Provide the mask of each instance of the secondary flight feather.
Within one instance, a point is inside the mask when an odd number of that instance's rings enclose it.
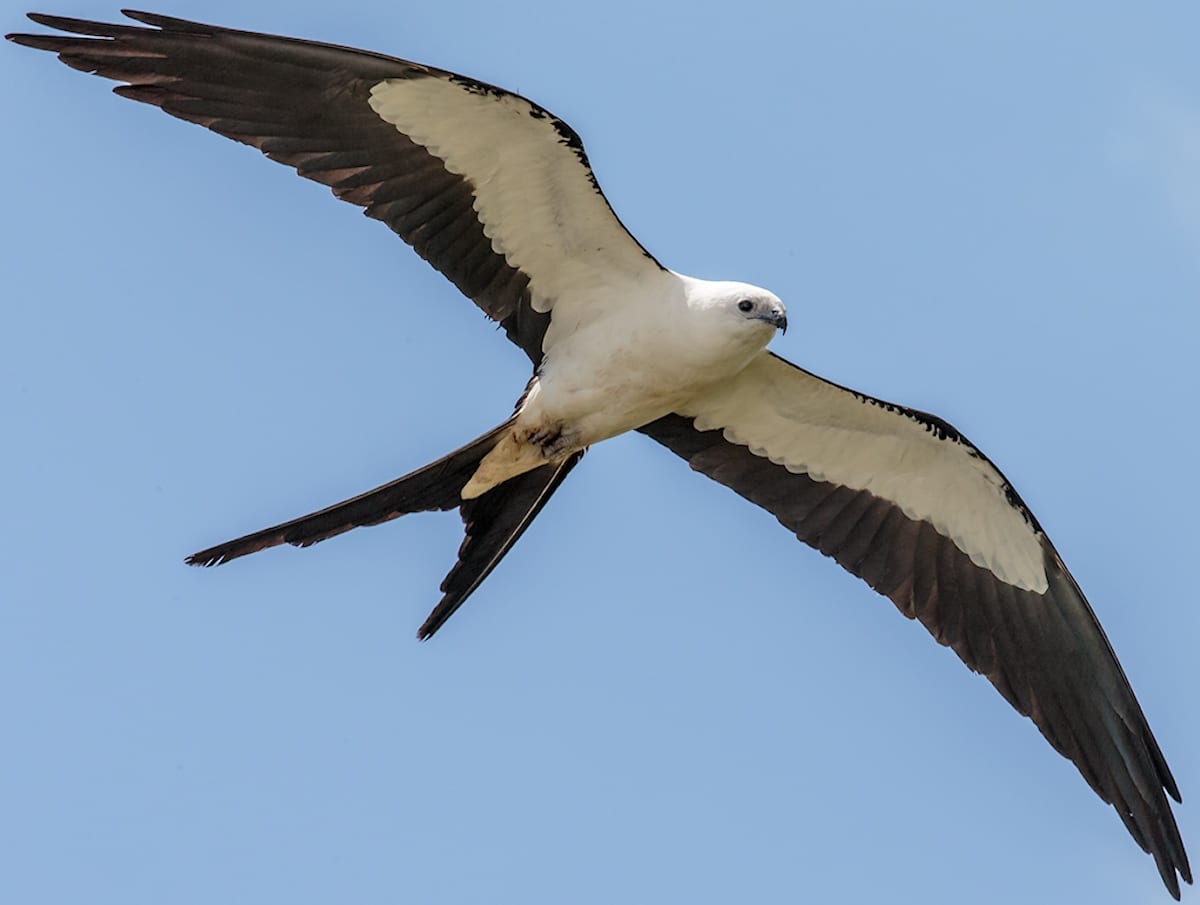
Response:
[[[117,93],[256,148],[386,224],[499,325],[532,362],[533,375],[504,423],[434,463],[343,503],[196,553],[187,562],[209,566],[284,543],[305,547],[349,530],[420,511],[459,509],[466,536],[420,637],[431,637],[495,568],[592,444],[635,429],[666,446],[698,470],[775,515],[786,528],[886,596],[994,685],[1079,771],[1153,860],[1173,897],[1192,876],[1168,798],[1181,799],[1160,748],[1094,613],[1033,514],[990,460],[944,420],[826,382],[766,351],[768,341],[788,324],[784,305],[773,293],[744,283],[703,281],[665,269],[622,225],[599,188],[578,135],[567,124],[524,97],[456,74],[380,54],[296,39],[232,30],[149,13],[125,12],[142,25],[119,25],[37,14],[30,19],[64,34],[8,35],[19,44],[56,53],[68,66],[118,81]]]

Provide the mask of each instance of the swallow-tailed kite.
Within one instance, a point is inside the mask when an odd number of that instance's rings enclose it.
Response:
[[[1097,619],[1039,523],[994,463],[944,420],[832,384],[764,350],[788,319],[778,297],[752,285],[694,279],[666,269],[624,229],[599,188],[577,133],[542,107],[508,91],[433,67],[344,47],[214,27],[159,15],[128,12],[144,28],[41,15],[29,18],[69,35],[9,35],[16,43],[56,53],[66,65],[122,82],[115,92],[259,149],[385,223],[502,327],[535,368],[511,418],[445,458],[353,499],[192,555],[187,562],[209,566],[283,543],[301,546],[416,511],[460,509],[467,535],[419,637],[429,638],[493,570],[591,444],[637,429],[685,459],[691,466],[775,515],[788,530],[862,579],[993,683],[1118,813],[1136,842],[1152,855],[1172,896],[1192,875],[1167,796],[1181,800],[1168,766]]]

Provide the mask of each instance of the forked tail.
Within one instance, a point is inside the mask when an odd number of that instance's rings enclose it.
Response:
[[[418,631],[418,638],[425,640],[432,636],[483,581],[511,548],[584,454],[581,449],[559,463],[550,463],[511,479],[476,498],[463,501],[460,508],[465,528],[465,536],[458,553],[458,560],[441,584],[442,598]]]
[[[466,532],[456,563],[440,586],[444,595],[418,632],[419,639],[429,639],[492,571],[532,521],[583,454],[578,451],[561,462],[547,464],[513,478],[477,498],[463,501],[461,493],[480,463],[513,424],[510,420],[444,457],[416,471],[353,498],[318,511],[192,554],[185,559],[189,565],[211,566],[285,543],[303,548],[360,526],[375,525],[413,512],[461,510]]]
[[[326,508],[195,553],[185,559],[186,564],[200,566],[219,565],[236,558],[286,543],[300,547],[305,547],[361,526],[375,525],[406,514],[424,511],[445,511],[456,508],[462,503],[461,491],[485,455],[493,448],[510,425],[509,420],[457,450],[418,470],[352,498]]]

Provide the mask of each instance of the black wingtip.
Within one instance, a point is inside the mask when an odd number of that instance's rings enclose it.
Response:
[[[7,39],[23,46],[59,53],[82,44],[88,45],[98,43],[95,39],[118,39],[131,33],[145,30],[125,25],[113,24],[90,20],[31,12],[26,15],[32,22],[63,34],[45,34],[35,35],[19,33],[5,35]]]
[[[416,635],[418,641],[423,642],[430,640],[445,623],[461,604],[462,600],[455,601],[452,606],[446,608],[447,597],[443,596],[436,607],[432,610],[426,619],[419,628]]]
[[[222,565],[247,554],[268,548],[277,544],[255,542],[260,540],[260,536],[273,530],[269,528],[267,532],[251,535],[201,550],[186,557],[184,563],[190,566],[206,568]]]
[[[189,555],[184,560],[185,564],[196,567],[210,567],[222,564],[228,560],[220,555],[213,555],[207,551],[202,551]]]
[[[1180,877],[1176,875],[1174,866],[1169,864],[1162,864],[1160,867],[1160,873],[1169,894],[1177,901],[1181,901],[1181,887],[1179,881]],[[1182,879],[1189,884],[1192,882],[1189,873],[1181,873]]]
[[[4,36],[7,40],[19,45],[36,49],[57,51],[59,43],[63,40],[63,36],[43,35],[36,35],[20,33],[9,33]]]
[[[178,19],[162,15],[134,9],[122,8],[119,12],[127,18],[144,24],[162,28],[169,24],[176,23],[185,23],[186,20]]]
[[[142,24],[163,30],[201,34],[210,33],[215,30],[225,31],[214,26],[210,26],[196,21],[155,13],[130,9],[123,9],[119,11],[126,17]]]
[[[78,35],[98,37],[112,37],[122,31],[127,31],[129,27],[79,18],[40,13],[28,13],[27,17],[37,24],[60,31]]]
[[[131,25],[107,23],[91,20],[34,12],[28,12],[27,18],[38,25],[75,35],[109,38],[114,38],[146,30]],[[120,13],[133,21],[159,29],[201,33],[209,31],[209,27],[193,21],[136,10],[122,9]],[[5,37],[23,43],[20,39],[29,36],[16,34]]]

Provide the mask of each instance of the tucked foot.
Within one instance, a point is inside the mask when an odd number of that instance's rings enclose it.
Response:
[[[551,462],[559,462],[578,449],[578,438],[574,432],[566,430],[561,422],[523,427],[517,427],[507,433],[481,463],[461,492],[462,499],[474,499],[512,478]]]

